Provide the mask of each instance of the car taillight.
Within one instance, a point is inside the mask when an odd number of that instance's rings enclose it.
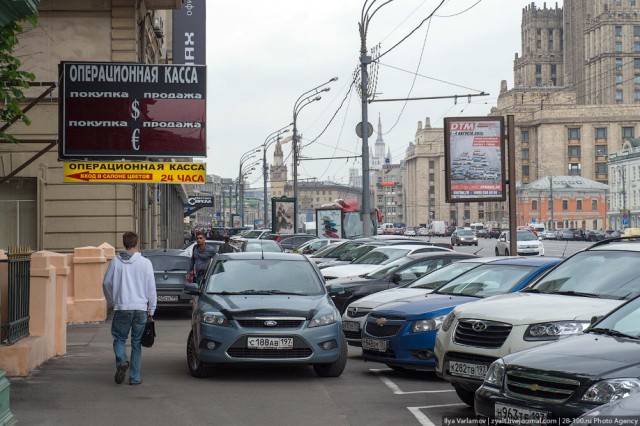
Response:
[[[277,236],[275,241],[278,242],[280,242],[278,241],[282,238],[279,236]]]

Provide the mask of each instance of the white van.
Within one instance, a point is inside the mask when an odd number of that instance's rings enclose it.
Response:
[[[471,223],[470,228],[475,232],[479,231],[480,230],[484,229],[484,224],[482,223]]]
[[[384,223],[379,226],[379,233],[386,235],[391,235],[395,234],[395,229],[396,229],[393,223]]]
[[[431,236],[445,236],[446,232],[446,223],[443,221],[433,221],[429,224],[428,229],[428,235]]]
[[[527,225],[527,226],[531,227],[536,233],[538,236],[542,235],[540,234],[546,230],[546,229],[545,225],[540,223],[531,223]]]

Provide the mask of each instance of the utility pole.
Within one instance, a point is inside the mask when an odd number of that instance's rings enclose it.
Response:
[[[362,117],[361,124],[362,146],[362,209],[363,237],[371,237],[372,233],[371,226],[370,186],[369,163],[369,151],[368,140],[369,136],[368,107],[368,66],[371,62],[372,58],[367,54],[366,41],[366,32],[370,17],[365,13],[363,13],[359,27],[361,42],[360,54],[361,74],[361,113]]]

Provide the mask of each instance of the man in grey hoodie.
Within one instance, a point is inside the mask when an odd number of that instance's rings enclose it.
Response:
[[[136,385],[141,383],[141,340],[148,317],[151,321],[156,308],[157,298],[153,268],[149,259],[142,257],[138,249],[138,235],[133,232],[125,232],[122,238],[125,249],[110,262],[103,281],[103,289],[107,303],[115,308],[111,328],[116,365],[115,382],[119,384],[123,383],[127,371],[130,367],[129,385]],[[127,357],[126,342],[131,331],[131,351],[130,362]]]

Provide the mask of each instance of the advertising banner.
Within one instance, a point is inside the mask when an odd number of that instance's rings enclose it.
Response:
[[[206,0],[184,0],[181,9],[172,11],[173,33],[173,38],[172,47],[174,64],[187,64],[206,65]]]
[[[97,63],[61,62],[59,66],[60,95],[59,108],[59,159],[92,160],[165,158],[186,157],[206,157],[205,123],[206,119],[206,67],[195,65],[171,65],[128,63]]]
[[[287,234],[291,234],[295,233],[294,225],[295,211],[295,198],[272,198],[272,229],[274,233]]]
[[[145,183],[204,184],[206,180],[206,165],[202,163],[161,163],[139,162],[64,162],[64,177],[63,182],[72,183]]]
[[[342,238],[343,231],[342,216],[342,209],[316,209],[316,224],[317,236],[321,238]]]
[[[446,199],[447,203],[478,201],[502,201],[506,200],[505,179],[505,166],[504,119],[500,117],[459,117],[444,119],[445,143],[445,169]]]

